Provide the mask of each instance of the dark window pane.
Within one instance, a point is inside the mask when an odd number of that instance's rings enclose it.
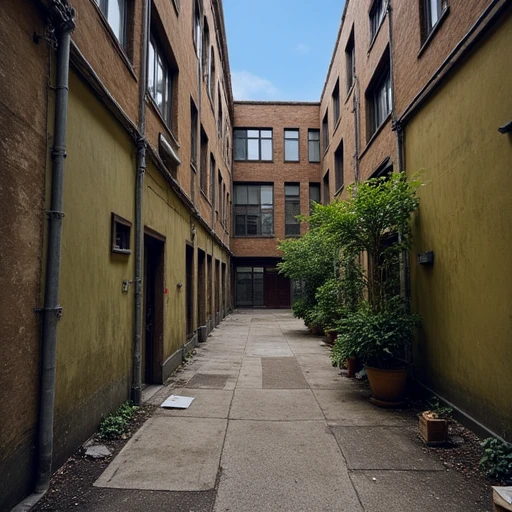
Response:
[[[273,205],[273,186],[261,186],[261,204],[264,205]]]
[[[273,211],[262,211],[261,218],[261,225],[262,223],[261,229],[262,235],[272,235],[273,233]]]
[[[252,205],[256,205],[260,204],[259,191],[259,187],[255,185],[249,185],[248,188],[248,204]]]
[[[248,200],[248,196],[247,187],[246,185],[236,185],[235,188],[235,204],[238,205],[246,205]]]
[[[238,138],[237,139],[235,135],[234,148],[234,156],[235,160],[246,160],[247,156],[246,139]]]
[[[259,217],[257,216],[253,216],[247,215],[247,235],[259,235],[258,231]]]

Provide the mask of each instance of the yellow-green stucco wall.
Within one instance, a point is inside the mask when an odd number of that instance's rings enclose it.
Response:
[[[512,441],[512,277],[512,135],[498,133],[498,127],[510,121],[512,114],[512,69],[510,58],[512,43],[512,16],[502,16],[501,22],[488,34],[407,125],[405,133],[406,166],[408,175],[422,170],[421,179],[425,185],[419,190],[420,208],[414,219],[414,244],[411,260],[411,283],[413,306],[423,317],[423,325],[416,344],[414,358],[416,376],[421,382],[502,437]],[[434,250],[435,260],[432,266],[417,265],[416,254]]]
[[[131,232],[132,255],[113,254],[111,250],[111,213],[113,212],[134,223],[135,154],[132,140],[87,87],[75,74],[70,73],[67,133],[67,156],[64,183],[64,209],[60,298],[64,313],[58,325],[55,425],[55,444],[57,459],[72,449],[96,428],[102,415],[110,411],[128,398],[131,380],[133,321],[133,293],[122,293],[122,280],[133,280],[133,228]]]

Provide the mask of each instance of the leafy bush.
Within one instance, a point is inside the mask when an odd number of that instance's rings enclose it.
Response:
[[[315,296],[317,303],[315,310],[315,320],[323,329],[334,329],[337,321],[340,319],[343,311],[341,300],[341,281],[336,278],[331,278],[318,288]]]
[[[107,416],[101,423],[99,429],[99,437],[103,439],[118,439],[126,432],[129,421],[139,408],[140,407],[134,405],[130,402],[126,402],[119,407],[115,412]]]
[[[480,467],[485,474],[489,477],[507,483],[512,483],[512,445],[491,437],[484,440],[481,445],[484,450],[484,454],[480,461]]]
[[[380,368],[388,368],[395,367],[399,358],[403,357],[405,348],[411,343],[413,331],[420,321],[418,316],[407,312],[406,305],[400,297],[395,297],[382,307],[381,311],[375,312],[367,301],[363,301],[357,311],[348,313],[337,323],[338,336],[335,343],[335,349],[332,353],[333,362],[341,362],[349,357],[356,357],[369,366]]]

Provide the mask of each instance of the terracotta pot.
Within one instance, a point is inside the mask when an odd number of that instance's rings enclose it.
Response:
[[[448,422],[446,419],[433,417],[432,413],[430,411],[426,411],[419,415],[419,431],[421,436],[427,445],[431,446],[446,443],[448,439]]]
[[[335,342],[338,334],[337,332],[333,330],[328,330],[330,331],[326,331],[326,342],[331,345],[334,345]]]
[[[359,365],[357,360],[355,357],[351,357],[346,360],[347,372],[347,377],[352,378],[356,375],[355,374],[358,370],[358,365]]]
[[[403,404],[403,400],[405,391],[407,376],[407,368],[389,369],[382,369],[372,368],[367,366],[366,368],[370,385],[372,392],[371,402],[382,407],[397,407]]]

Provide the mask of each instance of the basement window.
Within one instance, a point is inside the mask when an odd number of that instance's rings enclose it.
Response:
[[[112,213],[111,230],[111,250],[113,253],[124,254],[131,254],[130,245],[131,222],[123,218],[116,214]]]

